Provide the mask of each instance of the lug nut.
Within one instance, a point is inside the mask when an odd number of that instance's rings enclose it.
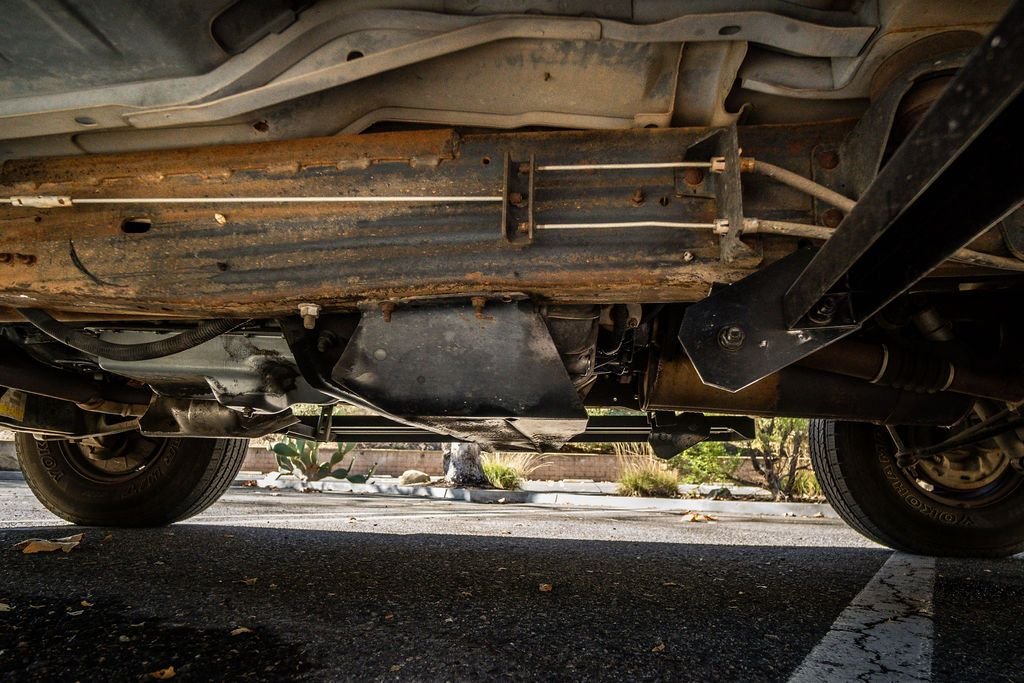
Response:
[[[731,351],[739,350],[742,346],[745,339],[745,331],[740,327],[736,325],[724,326],[719,330],[718,339],[719,344],[723,349]]]
[[[320,313],[321,308],[318,304],[312,303],[301,303],[298,307],[299,314],[303,319],[303,325],[305,329],[314,329],[316,324],[317,319]]]

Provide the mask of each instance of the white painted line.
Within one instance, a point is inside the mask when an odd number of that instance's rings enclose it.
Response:
[[[883,681],[929,681],[931,677],[933,638],[933,620],[932,601],[935,573],[935,558],[894,553],[837,619],[830,630],[792,675],[789,683],[806,683],[833,680],[878,682]]]

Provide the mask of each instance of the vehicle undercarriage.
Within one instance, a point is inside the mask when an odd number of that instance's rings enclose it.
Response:
[[[840,502],[846,519],[877,541],[925,552],[1003,554],[1024,544],[1023,325],[1018,314],[1024,283],[1024,170],[1020,136],[1024,10],[1019,3],[769,3],[730,10],[638,1],[604,3],[594,17],[560,3],[458,3],[412,9],[380,3],[236,3],[208,18],[210,34],[186,57],[173,38],[193,30],[156,14],[127,17],[145,29],[167,21],[151,56],[130,54],[93,15],[74,17],[66,40],[109,42],[76,70],[54,68],[40,47],[13,50],[38,73],[8,82],[0,111],[0,317],[2,333],[0,424],[26,434],[21,447],[39,452],[37,479],[67,476],[51,463],[57,451],[90,467],[133,450],[124,440],[241,439],[279,432],[322,440],[468,440],[488,448],[555,450],[572,441],[647,441],[665,458],[705,439],[750,439],[754,415],[816,418],[817,465],[848,486],[890,486],[892,500]],[[925,530],[900,533],[875,517],[899,518],[903,504]],[[166,456],[162,445],[116,476],[134,477]],[[357,406],[379,417],[332,417],[337,403]],[[319,419],[292,415],[296,403],[324,405]],[[633,415],[588,417],[587,407],[632,409]],[[147,77],[116,76],[118,59]],[[853,462],[874,461],[871,471],[849,470]]]

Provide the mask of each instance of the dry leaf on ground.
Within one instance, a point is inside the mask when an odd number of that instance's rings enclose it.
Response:
[[[666,649],[664,643],[660,642],[654,646],[651,650],[651,652],[656,652],[654,653],[662,652]]]
[[[254,577],[252,578],[244,578],[238,581],[248,586],[252,586],[256,584],[258,579]]]
[[[8,612],[12,610],[12,608],[9,604],[5,603],[0,603],[0,612]]]
[[[42,539],[26,539],[14,545],[13,549],[20,550],[25,554],[33,554],[43,552],[49,552],[62,551],[67,553],[78,546],[84,538],[84,533],[74,535],[57,539],[50,540]]]
[[[692,522],[704,522],[717,521],[713,516],[696,512],[684,513],[683,521]]]
[[[553,588],[553,585],[548,583],[543,583],[539,585],[539,592],[552,592]]]
[[[246,627],[238,627],[231,631],[230,634],[232,636],[236,636],[249,633],[252,633],[252,630]]]
[[[154,679],[161,680],[167,680],[173,678],[176,674],[175,670],[173,666],[169,666],[169,667],[149,673],[149,676]]]

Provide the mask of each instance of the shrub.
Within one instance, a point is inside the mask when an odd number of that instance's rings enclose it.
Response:
[[[618,491],[620,495],[641,497],[678,497],[678,478],[674,472],[660,469],[653,465],[645,469],[636,469],[622,473],[618,485]]]
[[[620,495],[645,497],[678,497],[678,474],[673,470],[665,470],[661,461],[653,455],[648,444],[621,444],[617,451],[617,458],[621,474],[618,483],[618,491]]]
[[[365,475],[350,474],[356,458],[352,455],[347,467],[336,467],[353,449],[355,444],[339,443],[335,452],[328,461],[319,462],[319,443],[311,440],[286,438],[270,447],[275,453],[279,471],[292,474],[302,481],[318,481],[329,477],[346,480],[353,483],[365,483],[371,478],[376,466],[372,467]]]
[[[483,470],[490,484],[494,487],[499,489],[510,490],[520,488],[522,480],[513,467],[501,462],[490,461],[485,459],[483,463]]]
[[[740,464],[741,460],[739,456],[729,455],[726,445],[721,442],[715,442],[705,441],[690,448],[671,459],[668,463],[680,473],[684,482],[692,484],[713,483],[723,483],[731,481],[736,470]]]
[[[534,472],[547,465],[544,457],[536,453],[504,453],[485,454],[482,458],[482,465],[485,475],[492,486],[499,489],[511,490],[519,488],[524,480],[529,479]]]
[[[821,487],[813,471],[807,470],[799,470],[794,473],[794,479],[791,489],[786,481],[785,483],[791,491],[792,496],[800,498],[821,498],[823,494]]]

